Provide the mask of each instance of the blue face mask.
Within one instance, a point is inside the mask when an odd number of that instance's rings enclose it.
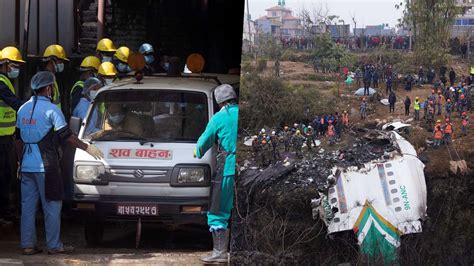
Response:
[[[126,115],[122,113],[118,113],[116,114],[109,114],[109,119],[113,124],[117,124],[121,123],[125,116]]]
[[[58,63],[55,65],[55,69],[57,73],[60,73],[64,71],[64,63]]]
[[[155,59],[153,55],[146,55],[145,57],[144,55],[145,62],[146,64],[150,64],[154,62]]]
[[[112,62],[112,56],[108,56],[104,55],[102,57],[102,63],[105,62]]]
[[[131,71],[130,67],[128,65],[121,62],[119,62],[116,67],[118,69],[116,70],[120,72],[121,73],[127,73]]]
[[[10,70],[7,74],[9,78],[14,79],[18,78],[20,71],[18,68],[10,68]]]

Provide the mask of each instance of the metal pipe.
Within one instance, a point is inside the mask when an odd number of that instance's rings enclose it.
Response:
[[[55,11],[56,27],[56,44],[59,44],[59,5],[58,0],[56,0],[55,3]]]
[[[20,42],[20,0],[16,0],[15,3],[15,46],[19,46]]]
[[[36,45],[37,55],[39,55],[41,53],[40,48],[40,5],[39,0],[37,0],[37,9],[36,26],[37,27],[36,34],[37,32],[36,39]]]
[[[23,54],[26,58],[27,55],[28,49],[28,36],[30,12],[30,8],[31,0],[26,0],[25,5],[24,27],[23,49]]]
[[[73,50],[78,53],[80,53],[79,48],[79,39],[78,37],[80,29],[79,28],[80,13],[80,9],[79,7],[80,3],[79,0],[73,0],[73,20],[74,28],[73,37],[74,45]]]
[[[28,53],[28,40],[29,26],[30,12],[30,8],[31,0],[26,0],[25,3],[24,28],[23,47],[23,54],[25,57],[25,59],[27,59]],[[24,99],[24,90],[19,90],[19,96]],[[24,74],[23,77],[23,84],[27,84],[27,75]]]
[[[103,38],[104,32],[104,16],[105,4],[105,0],[98,0],[98,5],[97,24],[97,40],[99,40]]]

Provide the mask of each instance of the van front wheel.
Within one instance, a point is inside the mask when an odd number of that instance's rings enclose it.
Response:
[[[93,247],[97,246],[101,244],[103,240],[104,225],[101,222],[97,221],[87,221],[84,228],[85,238],[86,242],[88,246]]]

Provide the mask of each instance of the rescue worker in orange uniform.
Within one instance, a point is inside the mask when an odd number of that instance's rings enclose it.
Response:
[[[349,115],[346,110],[345,110],[342,115],[342,123],[344,127],[344,129],[347,129],[349,125]]]
[[[451,144],[453,131],[453,127],[449,119],[446,119],[445,122],[446,122],[444,126],[444,140],[446,144],[447,145]]]
[[[334,127],[333,122],[334,121],[330,120],[328,122],[328,129],[327,133],[329,145],[332,146],[334,144],[335,140],[335,131]]]
[[[438,119],[437,123],[434,128],[434,147],[436,148],[440,146],[443,135],[443,133],[441,127],[441,121],[439,120]]]

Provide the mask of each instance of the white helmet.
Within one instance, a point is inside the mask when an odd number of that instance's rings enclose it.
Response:
[[[272,135],[275,135],[277,133],[274,131],[272,131]]]
[[[312,129],[312,126],[308,126],[309,129]]]
[[[263,133],[267,132],[266,131],[265,128],[262,128],[260,132]]]

